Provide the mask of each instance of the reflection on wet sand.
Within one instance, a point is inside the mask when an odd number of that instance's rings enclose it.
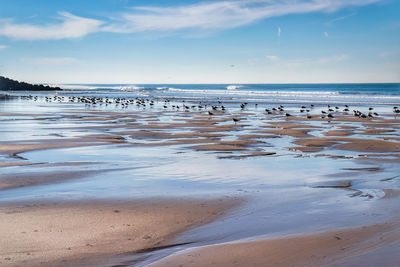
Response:
[[[159,265],[183,263],[225,266],[274,262],[284,265],[291,264],[296,258],[309,265],[333,262],[344,255],[350,258],[357,251],[369,253],[392,245],[394,241],[387,239],[378,245],[371,240],[389,235],[398,236],[398,225],[387,226],[398,207],[393,203],[398,201],[400,146],[400,121],[390,109],[379,111],[379,116],[337,110],[324,115],[325,107],[306,107],[301,113],[295,105],[266,110],[241,103],[206,103],[137,99],[95,99],[83,98],[47,100],[32,103],[31,99],[22,99],[26,105],[31,105],[32,112],[11,112],[12,108],[0,113],[1,136],[0,147],[0,165],[1,229],[14,229],[1,233],[10,246],[0,251],[0,264],[15,265],[29,263],[34,265],[58,263],[67,265],[81,261],[93,266],[111,257],[113,263],[141,254],[141,264],[156,261],[172,253],[168,249],[182,243],[179,250],[192,249],[160,261]],[[180,241],[175,241],[177,234],[190,228],[193,234],[179,235]],[[266,249],[280,252],[264,255]],[[255,241],[241,241],[249,238],[262,239]],[[212,221],[208,226],[192,228]],[[50,239],[58,244],[50,248]],[[223,231],[218,230],[219,223],[224,225]],[[247,199],[246,205],[237,199]],[[119,253],[129,253],[118,259]],[[132,265],[140,263],[127,259]],[[385,200],[386,210],[380,207]],[[30,224],[21,218],[29,218]],[[55,239],[54,232],[60,233]]]

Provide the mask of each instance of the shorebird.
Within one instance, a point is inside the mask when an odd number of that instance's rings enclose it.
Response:
[[[288,117],[292,115],[288,113],[287,113],[285,114],[287,118]]]
[[[209,116],[210,115],[214,115],[215,114],[210,111],[208,111]]]
[[[232,119],[235,124],[240,121],[240,120],[236,118],[232,118]]]

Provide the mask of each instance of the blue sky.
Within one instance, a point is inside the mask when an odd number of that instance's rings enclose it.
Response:
[[[70,83],[241,83],[400,82],[400,1],[390,0],[230,0],[221,1],[173,0],[85,0],[54,1],[50,0],[0,0],[0,75],[31,82]]]

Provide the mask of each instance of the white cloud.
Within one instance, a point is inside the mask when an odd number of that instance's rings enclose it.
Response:
[[[329,36],[328,32],[324,32],[324,35],[327,39]]]
[[[172,31],[190,29],[199,29],[208,30],[233,28],[249,24],[258,20],[273,17],[291,14],[297,14],[315,12],[332,12],[345,7],[365,5],[381,1],[379,0],[300,0],[296,1],[290,0],[232,0],[228,1],[206,2],[175,7],[152,7],[146,6],[138,7],[134,7],[132,12],[122,14],[109,25],[103,28],[106,31],[125,33],[141,32],[148,31]]]
[[[17,23],[12,20],[0,20],[0,36],[21,40],[53,40],[77,38],[85,36],[91,33],[102,31],[120,33],[133,33],[150,31],[167,32],[191,29],[204,30],[217,30],[240,27],[263,19],[292,14],[303,14],[313,12],[332,12],[350,6],[360,6],[378,2],[383,0],[265,0],[226,0],[224,1],[211,1],[194,4],[169,7],[156,7],[146,6],[134,7],[128,12],[116,15],[103,21],[95,19],[81,17],[65,12],[59,12],[59,22],[40,25],[21,23]],[[278,36],[281,36],[281,28],[278,26]]]
[[[281,35],[281,29],[282,28],[278,27],[278,37],[282,36]]]
[[[4,21],[0,22],[0,35],[19,40],[51,40],[75,38],[79,38],[91,33],[99,31],[103,22],[98,20],[80,17],[71,14],[66,12],[59,12],[61,22],[52,24],[42,25],[18,24],[11,21]]]
[[[269,55],[265,57],[267,58],[267,59],[271,61],[278,61],[281,59],[277,56]]]
[[[9,47],[6,45],[0,45],[0,50],[4,50],[5,49]]]
[[[35,64],[44,65],[66,65],[78,62],[78,60],[74,58],[68,57],[44,57],[42,58],[28,58],[21,59],[21,61]]]

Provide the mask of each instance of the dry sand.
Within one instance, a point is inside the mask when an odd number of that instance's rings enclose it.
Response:
[[[123,253],[133,252],[158,246],[167,239],[186,229],[206,223],[222,215],[225,211],[241,201],[228,198],[215,200],[161,199],[128,201],[101,201],[60,203],[19,203],[0,206],[0,266],[96,266],[106,257],[110,257]]]
[[[357,258],[360,260],[364,257],[374,253],[376,251],[389,247],[394,243],[399,247],[398,241],[400,237],[400,233],[398,225],[382,224],[348,229],[338,230],[307,235],[290,236],[281,238],[238,242],[214,245],[191,249],[186,250],[180,253],[165,258],[149,266],[153,267],[164,266],[189,266],[194,267],[201,266],[333,266],[337,264],[344,267],[348,261],[352,261],[356,264],[348,266],[366,266],[364,265],[357,265]],[[383,266],[397,266],[400,256],[395,252],[386,254],[387,260]],[[376,266],[372,260],[368,266]]]

